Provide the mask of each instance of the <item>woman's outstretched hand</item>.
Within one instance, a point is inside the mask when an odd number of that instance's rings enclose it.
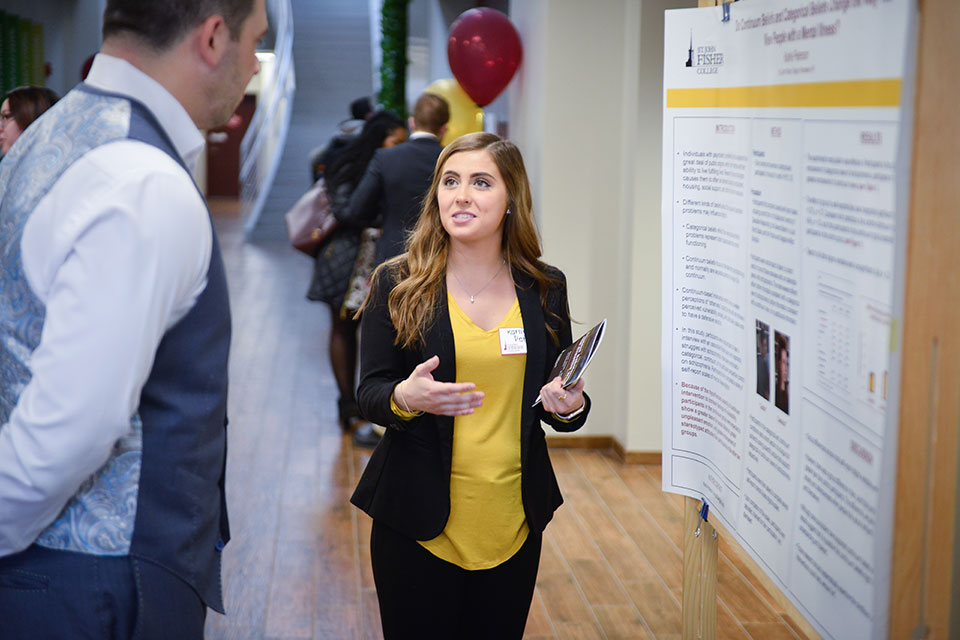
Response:
[[[434,380],[432,373],[440,363],[439,356],[434,356],[416,366],[408,378],[399,383],[394,389],[393,396],[396,403],[400,408],[412,412],[424,412],[438,415],[457,416],[472,414],[475,408],[481,406],[484,393],[476,390],[476,385],[470,382],[458,383],[447,383]]]
[[[541,402],[545,410],[556,415],[568,415],[581,408],[584,403],[583,393],[584,381],[581,377],[573,387],[564,390],[559,375],[542,387],[540,391]]]

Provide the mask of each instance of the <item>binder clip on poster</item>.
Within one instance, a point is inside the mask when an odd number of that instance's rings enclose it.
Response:
[[[699,537],[701,532],[701,524],[707,522],[709,511],[709,504],[703,499],[699,513],[699,519],[697,527],[694,533],[695,537]],[[715,529],[713,529],[712,534],[715,539],[717,537],[717,533]]]

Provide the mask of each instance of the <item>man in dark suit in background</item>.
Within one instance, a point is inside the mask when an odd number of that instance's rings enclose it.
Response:
[[[360,226],[371,226],[380,218],[382,231],[376,250],[377,265],[403,252],[406,234],[414,225],[419,214],[422,199],[430,185],[437,159],[443,147],[439,141],[445,131],[449,115],[448,103],[441,97],[425,92],[416,102],[410,122],[412,132],[407,142],[392,147],[377,150],[350,200],[349,207],[350,221]]]
[[[425,92],[417,100],[410,120],[411,134],[405,143],[376,151],[363,177],[351,197],[345,221],[360,226],[375,226],[378,221],[383,230],[376,247],[375,262],[379,264],[404,252],[406,234],[414,226],[419,215],[422,199],[429,188],[437,159],[444,147],[440,142],[449,119],[449,108],[445,98]],[[357,446],[375,447],[381,435],[372,424],[365,424],[354,433],[353,441]]]

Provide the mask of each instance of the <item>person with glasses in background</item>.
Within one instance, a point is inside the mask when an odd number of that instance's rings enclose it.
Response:
[[[57,94],[48,88],[33,86],[23,86],[13,89],[8,93],[0,106],[0,156],[5,156],[15,141],[26,128],[58,100]]]

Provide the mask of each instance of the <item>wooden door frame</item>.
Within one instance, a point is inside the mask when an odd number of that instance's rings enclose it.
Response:
[[[919,638],[944,639],[949,637],[955,554],[955,530],[960,412],[960,272],[960,124],[956,112],[960,96],[956,63],[960,22],[960,4],[952,0],[919,0],[918,58],[913,137],[913,150],[901,370],[899,432],[891,586],[889,638],[910,638],[918,627],[927,629]]]

